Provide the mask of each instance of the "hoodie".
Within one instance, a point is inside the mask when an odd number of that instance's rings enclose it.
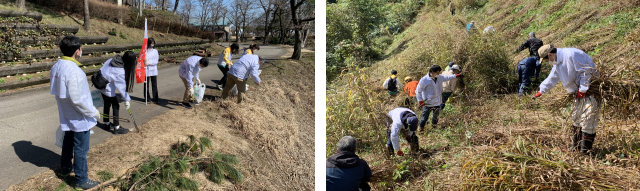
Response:
[[[367,162],[359,158],[355,153],[347,151],[342,151],[328,158],[326,164],[326,189],[334,191],[356,191],[360,188],[363,190],[369,190],[370,188],[368,184],[372,174],[371,170]]]

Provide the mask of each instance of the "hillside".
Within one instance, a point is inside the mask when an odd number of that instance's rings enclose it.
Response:
[[[640,189],[637,183],[640,148],[638,137],[638,85],[640,81],[640,55],[637,51],[640,45],[640,1],[596,1],[580,0],[558,1],[495,0],[489,1],[455,0],[457,7],[456,16],[451,16],[445,0],[424,1],[414,17],[409,17],[398,33],[376,33],[370,47],[362,46],[371,49],[382,49],[378,60],[372,61],[366,55],[338,52],[342,55],[351,55],[352,66],[339,67],[336,79],[327,83],[327,157],[335,152],[335,145],[342,136],[349,135],[356,137],[361,144],[358,154],[368,161],[373,171],[371,186],[376,190],[530,190]],[[516,63],[528,55],[528,51],[512,53],[526,39],[529,32],[534,32],[547,44],[553,44],[557,47],[577,47],[592,56],[600,73],[613,83],[625,84],[603,91],[612,96],[605,99],[608,104],[602,108],[594,146],[595,156],[561,152],[571,144],[570,131],[569,103],[559,100],[567,93],[560,84],[539,100],[532,100],[530,95],[521,98],[517,97],[517,82]],[[409,75],[415,79],[425,76],[430,65],[437,64],[444,68],[450,60],[460,65],[465,73],[466,87],[455,94],[440,115],[439,128],[420,131],[421,156],[384,157],[384,144],[387,140],[384,130],[384,115],[392,109],[402,105],[403,97],[391,99],[381,87],[390,70],[398,70],[400,80]],[[464,26],[473,20],[481,34],[467,35]],[[552,66],[544,63],[540,78],[545,79]],[[497,33],[481,35],[486,26],[493,26]],[[401,142],[403,148],[408,152],[408,143]],[[628,92],[626,96],[620,96],[620,91]],[[423,113],[412,107],[419,116]],[[371,27],[386,29],[384,25]]]

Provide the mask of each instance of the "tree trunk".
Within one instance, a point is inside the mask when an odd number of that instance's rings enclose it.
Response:
[[[308,29],[304,30],[304,31],[302,39],[302,48],[304,48],[306,43],[307,38],[310,31],[310,29]]]
[[[138,4],[139,10],[139,16],[142,16],[142,11],[143,7],[142,0],[139,0]]]
[[[283,15],[282,10],[279,15],[280,29],[280,44],[284,44],[286,38],[284,26],[283,25],[284,21],[282,19],[282,13]]]
[[[162,3],[161,10],[166,10],[166,0],[162,0]]]
[[[88,0],[84,0],[84,28],[88,33],[92,33],[90,31],[90,17],[89,6],[89,2]]]
[[[263,41],[264,41],[263,44],[268,44],[269,33],[270,29],[271,23],[269,23],[269,19],[270,11],[269,9],[266,13],[265,22],[265,29],[263,37],[264,38]],[[275,11],[274,13],[274,20],[275,18]],[[277,12],[277,9],[276,10]]]
[[[17,0],[17,3],[20,10],[24,11],[26,10],[25,7],[25,0]]]
[[[175,4],[173,12],[173,14],[176,14],[178,8],[179,2],[179,0],[175,0]]]
[[[302,43],[302,39],[301,30],[298,28],[295,29],[295,34],[294,36],[295,40],[294,47],[294,51],[291,57],[291,59],[299,60],[301,56]]]

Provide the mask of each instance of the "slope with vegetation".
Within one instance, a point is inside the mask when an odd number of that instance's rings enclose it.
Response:
[[[328,37],[327,74],[336,78],[327,82],[327,157],[335,152],[336,143],[342,136],[349,135],[356,137],[360,144],[358,152],[371,166],[373,171],[372,186],[377,190],[455,189],[476,190],[549,189],[572,190],[595,189],[639,189],[640,144],[637,119],[640,115],[638,95],[640,84],[640,55],[637,51],[640,44],[640,1],[595,1],[579,0],[557,1],[495,0],[491,1],[453,0],[457,7],[456,15],[452,17],[444,0],[422,0],[413,17],[407,17],[396,25],[402,26],[398,33],[382,34],[371,32],[360,35],[361,30],[385,31],[390,24],[372,22],[351,24],[332,17],[332,10],[359,10],[350,12],[339,11],[345,19],[365,15],[383,16],[389,14],[365,7],[374,2],[392,6],[405,1],[387,2],[351,0],[328,5]],[[557,47],[577,47],[592,56],[600,73],[598,84],[603,103],[594,149],[596,154],[591,157],[572,152],[562,152],[570,143],[569,97],[560,84],[536,101],[528,97],[518,98],[516,65],[528,52],[512,53],[530,32],[534,32],[547,44],[553,44]],[[438,64],[444,67],[451,60],[462,66],[465,76],[466,86],[455,95],[440,116],[439,128],[419,132],[421,150],[418,156],[386,157],[384,146],[387,140],[384,128],[384,115],[393,108],[403,105],[404,96],[392,99],[380,87],[391,69],[399,70],[399,79],[409,75],[416,79],[426,75],[429,65]],[[473,19],[480,31],[488,26],[494,26],[497,33],[468,35],[463,27]],[[540,78],[545,79],[551,67],[545,63]],[[402,142],[402,148],[408,148],[408,143]],[[359,9],[372,11],[363,14]],[[332,45],[329,39],[337,39]]]

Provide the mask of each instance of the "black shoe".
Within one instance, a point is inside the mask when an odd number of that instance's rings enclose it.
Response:
[[[73,167],[65,168],[66,167],[61,167],[60,174],[61,176],[65,177],[69,177],[71,172],[73,172]]]
[[[121,127],[116,129],[115,128],[114,126],[115,131],[114,129],[113,133],[116,134],[126,134],[130,131],[128,129]]]
[[[396,153],[394,153],[394,149],[391,147],[387,145],[386,148],[387,146],[388,153],[387,154],[391,156],[392,156]]]
[[[580,127],[573,126],[572,129],[573,139],[572,146],[567,150],[569,151],[580,150],[580,140],[582,137],[582,132]]]
[[[591,154],[591,151],[596,134],[590,134],[583,132],[582,133],[582,139],[580,143],[580,151],[585,154]]]
[[[151,101],[155,104],[158,104],[159,106],[159,102],[160,101],[156,100]]]
[[[181,105],[186,108],[188,109],[192,109],[192,106],[188,103],[183,102]]]
[[[89,179],[89,180],[81,184],[76,184],[75,189],[78,190],[85,190],[90,189],[100,184],[100,182],[94,181]]]

